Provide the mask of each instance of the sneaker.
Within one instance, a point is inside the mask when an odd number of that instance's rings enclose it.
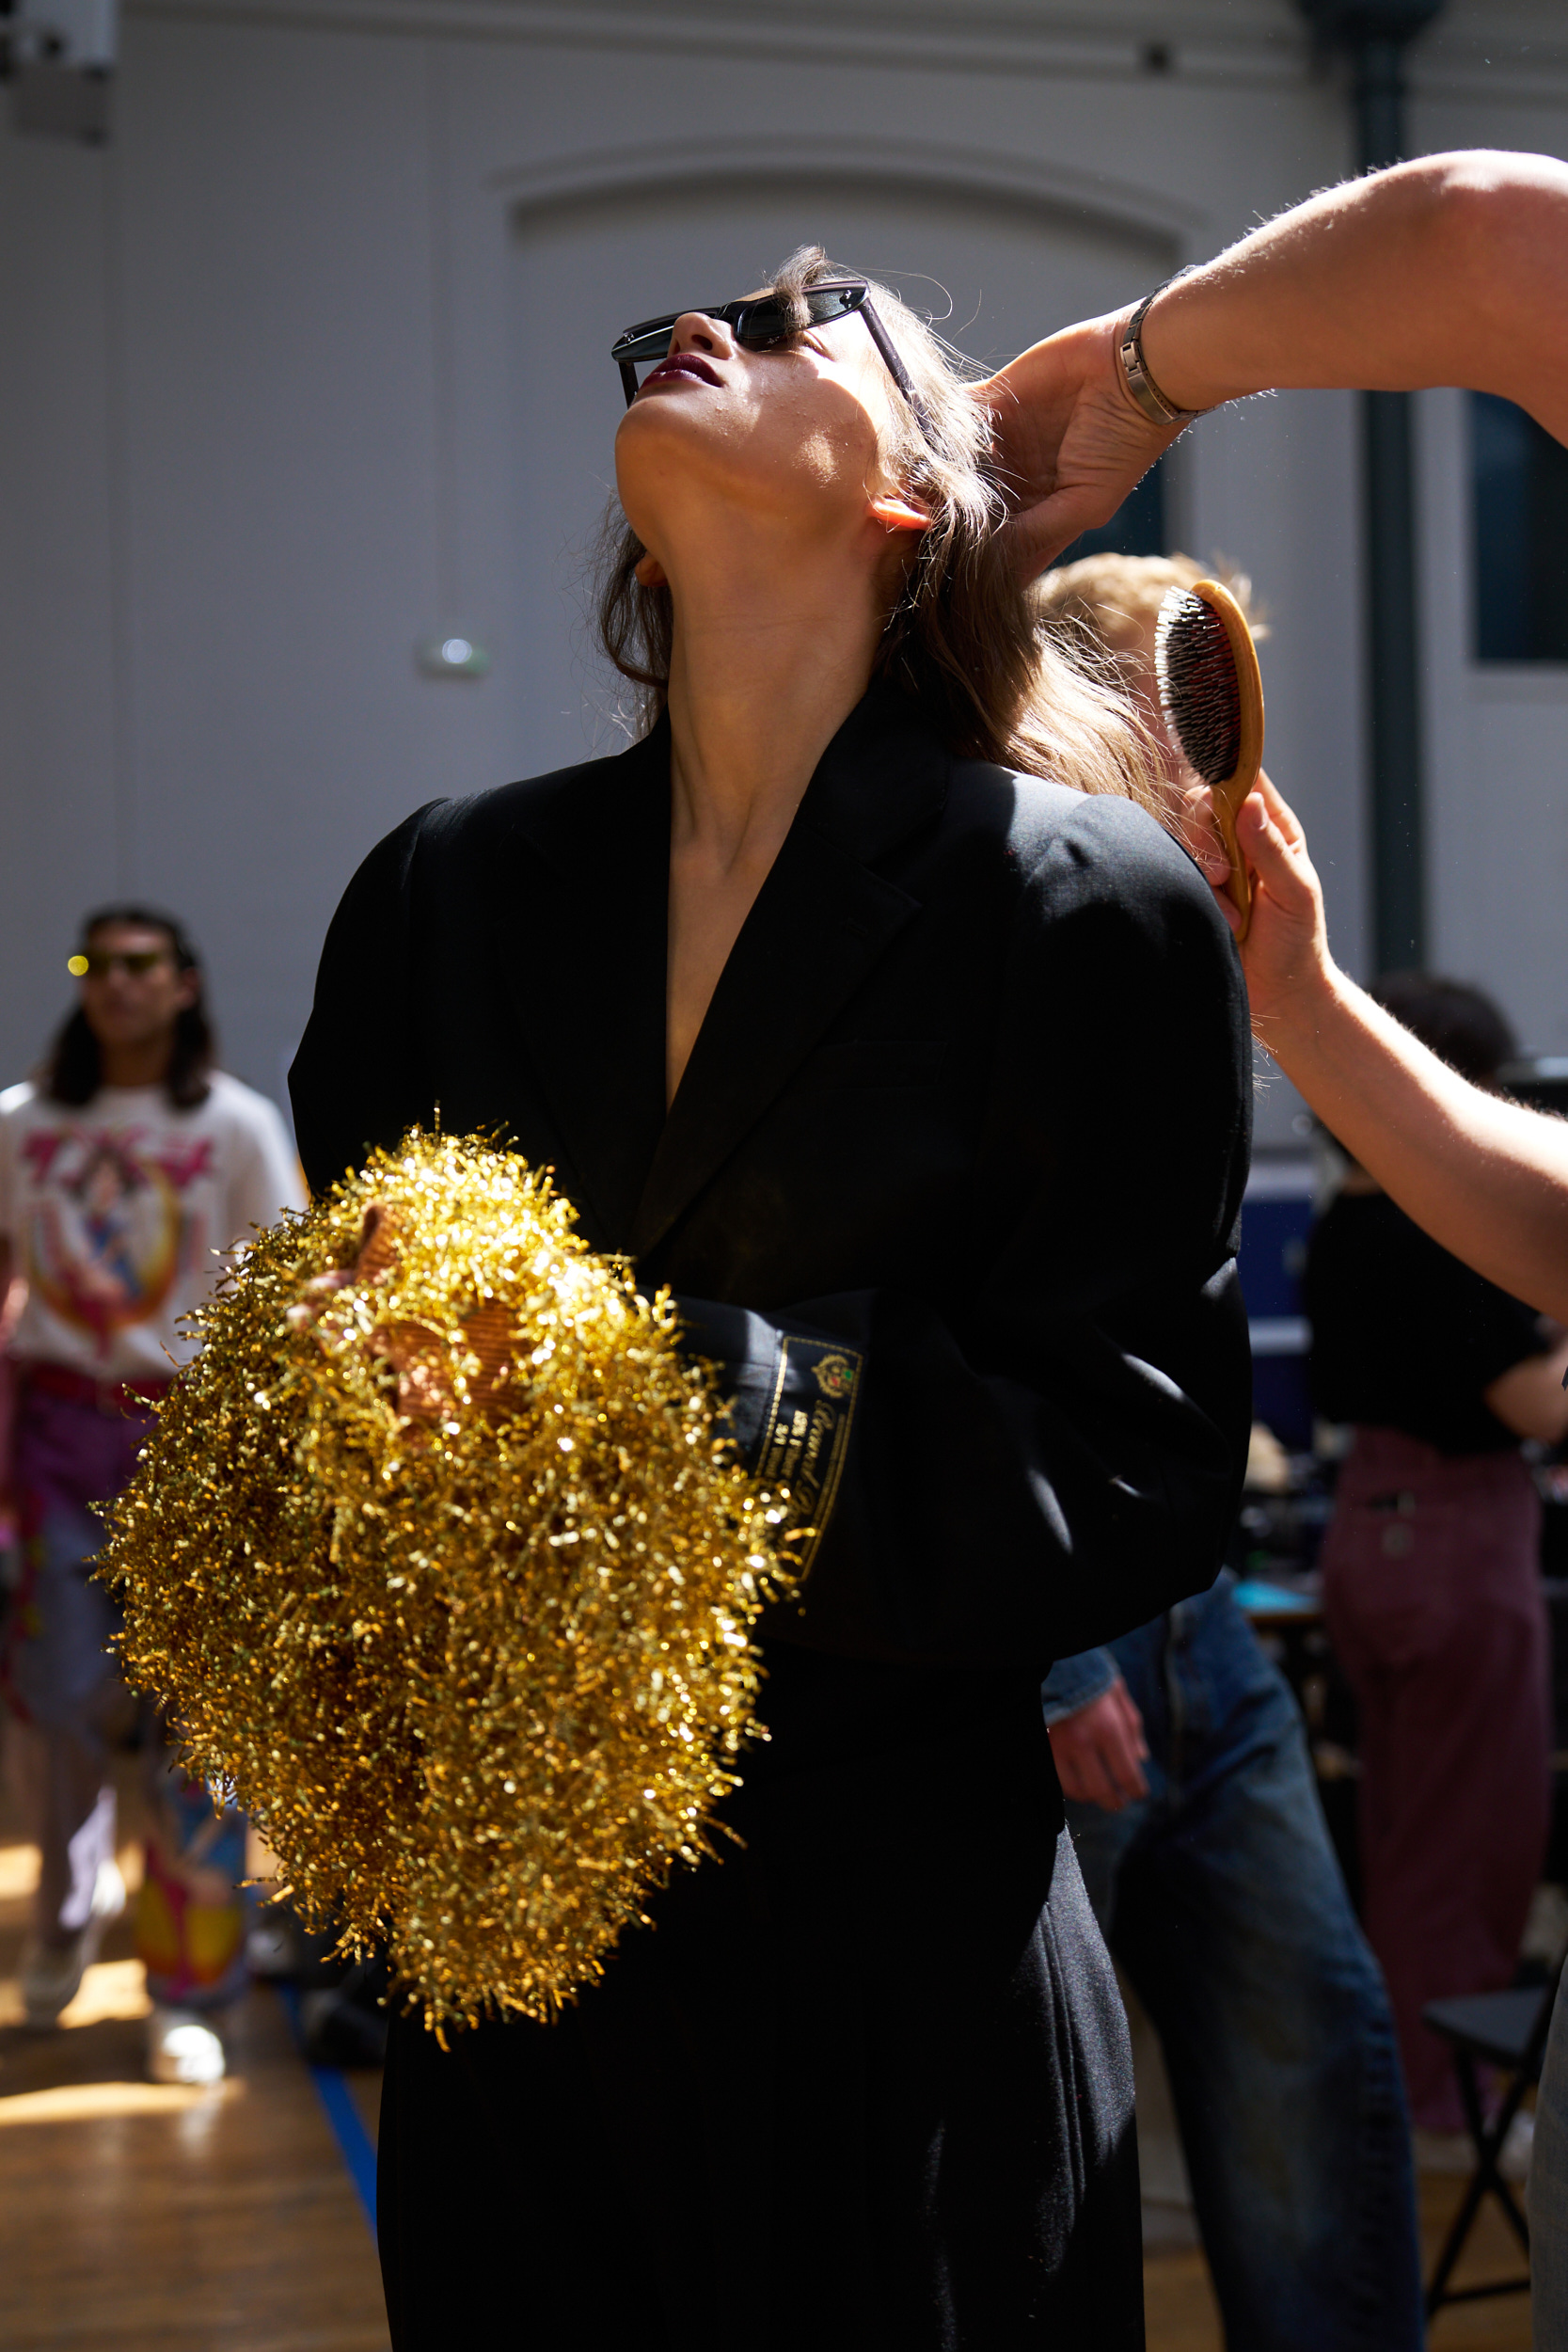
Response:
[[[155,2005],[148,2021],[148,2070],[150,2080],[165,2084],[204,2087],[222,2081],[228,2069],[223,2042],[209,2018],[191,2010]]]
[[[90,1914],[87,1925],[62,1946],[50,1945],[35,1935],[28,1938],[22,1952],[18,1973],[27,2028],[36,2031],[52,2031],[78,1992],[87,1969],[95,1963],[104,1931],[125,1910],[127,1898],[124,1881],[113,1860],[102,1863],[97,1873]]]
[[[1511,2121],[1498,2158],[1498,2168],[1504,2179],[1518,2184],[1528,2182],[1533,2144],[1534,2114],[1521,2109]]]

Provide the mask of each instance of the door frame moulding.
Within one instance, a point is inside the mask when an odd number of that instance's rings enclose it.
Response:
[[[670,195],[769,190],[814,178],[894,196],[962,199],[1012,214],[1014,221],[1145,243],[1150,250],[1150,284],[1212,246],[1215,234],[1209,215],[1176,194],[1095,175],[1034,155],[841,133],[751,139],[721,135],[694,155],[661,142],[579,150],[510,164],[443,153],[436,167],[440,204],[451,211],[447,238],[453,259],[451,327],[458,346],[476,359],[453,429],[454,592],[464,611],[507,611],[512,553],[497,517],[496,484],[509,480],[516,456],[506,372],[499,366],[491,324],[510,301],[507,280],[514,259],[531,237],[577,206],[621,200],[628,205]],[[1172,484],[1184,514],[1183,460],[1178,460]],[[517,504],[515,492],[498,502],[509,514]]]
[[[766,185],[824,174],[846,183],[905,193],[936,191],[1055,216],[1066,226],[1135,237],[1174,248],[1181,260],[1201,242],[1211,224],[1207,213],[1173,193],[1084,172],[1039,156],[850,135],[709,140],[699,152],[673,153],[667,143],[586,151],[491,170],[483,175],[483,188],[504,199],[515,218],[608,198],[699,190],[716,183]]]

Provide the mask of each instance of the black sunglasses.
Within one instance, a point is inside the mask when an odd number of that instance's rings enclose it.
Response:
[[[626,330],[612,345],[610,356],[619,366],[628,408],[640,390],[635,370],[638,363],[661,360],[668,356],[674,328],[682,316],[693,314],[721,320],[728,326],[739,344],[750,349],[768,349],[789,342],[797,332],[792,306],[772,293],[719,306],[688,306],[687,310],[642,322]],[[816,285],[801,291],[809,325],[826,325],[857,312],[862,317],[883,361],[928,442],[932,438],[923,404],[906,367],[870,299],[866,281],[847,280]]]
[[[107,977],[118,968],[134,977],[143,977],[166,961],[174,961],[172,951],[166,947],[133,951],[112,951],[93,950],[80,951],[68,960],[68,968],[73,977]]]

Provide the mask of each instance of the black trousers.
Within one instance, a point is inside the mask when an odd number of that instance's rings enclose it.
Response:
[[[394,2351],[401,2352],[1136,2352],[1143,2344],[1141,2238],[1130,2056],[1118,1993],[1072,1856],[1032,1676],[967,1721],[851,1755],[816,1740],[765,1758],[731,1811],[744,1846],[677,1878],[654,1906],[655,1925],[626,1934],[601,1982],[552,2026],[495,2023],[457,2035],[447,2052],[414,2020],[393,2025],[382,2111],[379,2229]]]

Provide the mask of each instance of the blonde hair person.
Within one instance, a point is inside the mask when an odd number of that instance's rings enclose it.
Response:
[[[1247,1341],[1229,1253],[1247,1153],[1247,1051],[1236,954],[1204,881],[1151,818],[1148,752],[1121,697],[1043,641],[1008,557],[1006,488],[970,371],[883,289],[803,247],[760,293],[642,321],[612,347],[628,398],[614,448],[621,510],[604,603],[606,644],[639,698],[637,738],[622,755],[419,811],[370,853],[334,918],[292,1089],[307,1173],[320,1186],[416,1120],[501,1135],[555,1175],[588,1240],[674,1293],[692,1351],[720,1369],[746,1460],[823,1462],[803,1591],[763,1620],[768,1742],[748,1752],[711,1860],[678,1875],[556,2025],[490,2022],[441,2047],[413,2020],[393,2023],[383,2113],[380,2240],[396,2352],[494,2342],[927,2352],[958,2341],[1131,2352],[1142,2344],[1140,2237],[1128,2052],[1115,1984],[1070,1850],[1038,1696],[1045,1666],[1212,1581],[1247,1455]]]
[[[1251,578],[1219,555],[1206,565],[1180,552],[1141,555],[1101,550],[1053,568],[1033,585],[1032,599],[1037,620],[1066,634],[1080,627],[1116,657],[1132,656],[1151,673],[1154,630],[1161,604],[1170,588],[1189,589],[1201,578],[1216,579],[1227,588],[1243,611],[1256,641],[1268,637],[1268,625],[1254,603]],[[1126,687],[1140,702],[1148,700],[1146,676],[1132,675]]]
[[[1103,550],[1045,573],[1031,591],[1034,612],[1047,645],[1129,698],[1146,738],[1146,761],[1153,779],[1155,814],[1204,863],[1207,845],[1207,800],[1173,740],[1161,709],[1155,675],[1155,633],[1160,608],[1170,588],[1188,589],[1200,578],[1218,579],[1233,595],[1258,642],[1268,637],[1268,626],[1253,604],[1251,579],[1220,557],[1206,567],[1183,553],[1135,556]]]

